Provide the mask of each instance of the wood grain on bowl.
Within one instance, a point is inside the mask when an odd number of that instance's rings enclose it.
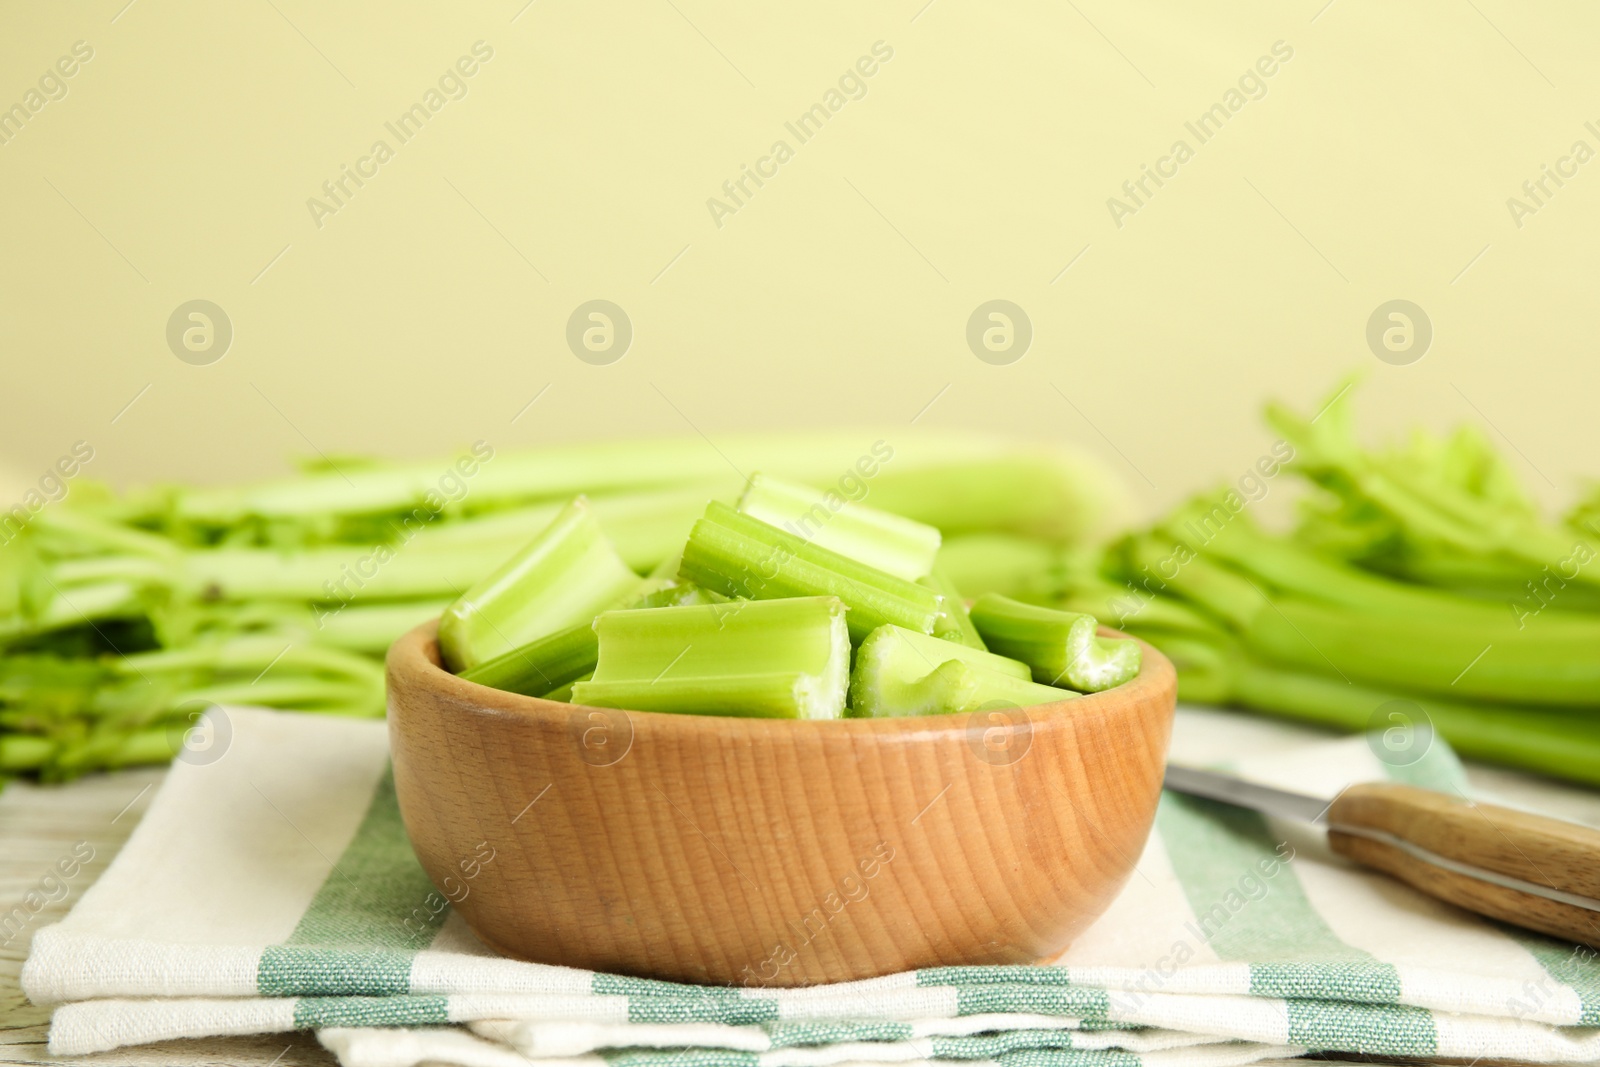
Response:
[[[389,718],[395,781],[404,821],[423,867],[467,923],[491,947],[517,958],[616,973],[700,983],[788,986],[849,980],[938,965],[1027,963],[1059,952],[1106,908],[1131,873],[1155,815],[1175,699],[1172,664],[1146,644],[1142,674],[1117,690],[1029,709],[999,708],[968,716],[811,722],[627,712],[568,705],[477,686],[441,670],[432,625],[403,636],[388,654]],[[486,842],[495,858],[465,885],[460,872]]]

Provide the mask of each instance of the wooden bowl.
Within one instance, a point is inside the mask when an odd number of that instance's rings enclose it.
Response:
[[[1112,902],[1141,853],[1156,810],[1175,700],[1176,676],[1170,661],[1146,644],[1141,675],[1115,690],[1055,704],[926,718],[783,721],[595,709],[516,695],[466,682],[442,669],[431,623],[400,638],[388,653],[388,716],[397,799],[417,855],[434,884],[485,943],[507,956],[600,971],[696,983],[789,986],[857,979],[931,966],[1029,963],[1062,950]]]

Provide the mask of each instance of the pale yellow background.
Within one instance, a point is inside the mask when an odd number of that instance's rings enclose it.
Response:
[[[395,4],[111,2],[77,5],[5,4],[0,32],[0,106],[9,106],[81,38],[96,55],[0,154],[1,467],[18,487],[83,438],[98,451],[88,473],[117,482],[236,479],[279,471],[293,453],[429,455],[481,437],[501,447],[595,436],[877,422],[990,427],[1082,442],[1122,471],[1151,508],[1250,465],[1270,441],[1256,414],[1269,394],[1312,408],[1345,370],[1370,372],[1360,402],[1374,437],[1410,423],[1480,422],[1515,444],[1514,461],[1546,500],[1562,500],[1596,461],[1595,301],[1600,161],[1591,163],[1519,230],[1505,201],[1577,141],[1600,112],[1600,14],[1592,5],[1349,0],[1231,4],[1073,2],[981,4],[966,0],[758,5],[692,0]],[[370,144],[480,38],[495,58],[320,231],[305,202]],[[1295,58],[1120,231],[1105,204],[1280,39]],[[720,231],[705,202],[767,147],[879,39],[895,58]],[[1435,324],[1433,350],[1413,367],[1379,364],[1363,339],[1371,310],[1396,296],[1422,304]],[[595,296],[622,304],[637,331],[631,352],[612,367],[580,363],[563,342],[570,311]],[[1031,352],[1011,367],[979,363],[963,339],[972,308],[997,296],[1024,306],[1037,331]],[[237,336],[220,363],[190,367],[169,353],[163,333],[175,306],[200,296],[227,309]]]

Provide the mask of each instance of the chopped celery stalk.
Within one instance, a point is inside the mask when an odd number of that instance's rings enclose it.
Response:
[[[1029,663],[1036,681],[1059,684],[1063,681],[1082,692],[1098,692],[1125,683],[1137,675],[1141,664],[1141,652],[1136,640],[1097,637],[1097,623],[1093,616],[1034,606],[989,593],[975,601],[970,613],[974,624],[991,650]]]
[[[934,591],[943,597],[940,613],[935,622],[933,633],[936,637],[975,649],[986,650],[986,646],[971,621],[963,598],[947,574],[936,565],[931,572],[918,580],[919,584]]]
[[[579,623],[509,651],[461,672],[460,678],[501,690],[533,696],[540,695],[567,684],[593,670],[598,657],[598,640],[591,624]]]
[[[664,583],[675,583],[680,566],[682,553],[681,548],[667,556],[658,563],[648,572],[647,579],[654,581],[658,580]]]
[[[438,639],[445,666],[459,673],[562,629],[591,620],[595,614],[619,603],[640,585],[640,579],[625,564],[602,533],[586,499],[577,497],[530,543],[449,606],[441,618]]]
[[[909,671],[917,675],[925,674],[947,661],[958,660],[987,671],[1019,679],[1029,679],[1032,672],[1026,663],[981,649],[977,649],[938,637],[919,633],[890,624],[876,629],[861,646],[864,651],[869,641],[880,647],[880,653],[892,645],[897,661],[906,664]]]
[[[970,712],[986,705],[1011,704],[1021,707],[1072,698],[1078,694],[1031,681],[1025,664],[937,638],[928,637],[890,625],[875,630],[858,649],[850,687],[852,714],[863,717],[899,717]],[[945,658],[930,661],[933,652]]]
[[[574,686],[579,683],[589,681],[593,676],[591,671],[570,682],[547,693],[542,694],[543,699],[559,702],[572,702],[572,694]]]
[[[591,622],[584,622],[535,640],[460,673],[464,679],[495,688],[527,695],[546,695],[553,689],[564,688],[580,677],[587,678],[593,671],[598,658],[598,639]],[[625,607],[631,609],[715,603],[726,599],[690,584],[666,579],[651,578],[641,581]]]
[[[932,633],[943,599],[931,590],[853,560],[737,511],[719,502],[712,502],[694,527],[684,550],[680,577],[720,594],[756,600],[819,596],[836,596],[848,609],[847,624],[852,641],[862,640],[874,629],[889,622],[923,633]]]
[[[851,655],[843,604],[837,597],[817,597],[604,612],[593,623],[599,638],[599,662],[592,680],[574,684],[571,699],[578,704],[636,710],[777,718],[834,719],[843,714]]]
[[[671,584],[652,590],[648,594],[629,604],[629,608],[648,608],[701,605],[727,602],[728,598],[693,584],[674,580]]]
[[[806,486],[754,473],[738,503],[738,511],[815,544],[899,578],[914,581],[930,573],[942,539],[938,528],[849,500],[836,489],[821,492]]]

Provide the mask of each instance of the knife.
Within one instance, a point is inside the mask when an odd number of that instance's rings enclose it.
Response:
[[[1169,764],[1165,773],[1164,788],[1258,811],[1266,815],[1325,827],[1331,850],[1357,863],[1386,873],[1431,896],[1502,921],[1600,948],[1600,829],[1396,783],[1374,782],[1351,785],[1329,801],[1258,784],[1226,774]]]

